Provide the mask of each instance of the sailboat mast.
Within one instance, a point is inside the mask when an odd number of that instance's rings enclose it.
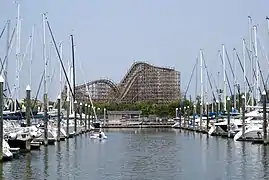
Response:
[[[224,66],[226,66],[225,59],[225,46],[223,43],[222,48],[223,53],[222,51],[223,63],[223,80],[224,84],[223,91],[223,97],[224,107],[224,111],[226,111],[226,72],[225,71],[226,67]]]
[[[21,24],[20,17],[20,4],[18,4],[17,11],[17,19],[16,36],[17,39],[16,44],[16,78],[15,93],[14,110],[16,113],[17,109],[18,92],[19,84],[19,75],[20,59],[20,28]]]
[[[248,26],[249,32],[249,43],[250,59],[250,68],[251,80],[250,80],[252,84],[252,92],[251,101],[251,105],[254,106],[254,102],[255,90],[255,84],[253,72],[253,64],[252,49],[252,20],[251,16],[248,16],[248,24],[249,28]]]
[[[200,129],[202,125],[203,106],[203,98],[204,100],[203,95],[203,53],[201,48],[200,50],[200,72],[201,80],[200,78],[201,87],[200,94],[201,92],[200,97],[201,95],[200,100],[201,98],[200,105]]]
[[[43,15],[43,52],[44,68],[44,94],[47,94],[47,63],[46,48],[46,35],[45,24],[45,20],[46,18],[44,13]]]
[[[62,94],[62,68],[60,62],[59,64],[59,76],[60,80],[59,78],[60,82],[60,90],[59,95],[60,93],[60,99],[62,99],[61,92]],[[60,50],[60,54],[62,61],[63,59],[63,44],[61,43],[59,48]],[[62,101],[60,101],[61,103],[60,107],[62,107]]]
[[[196,66],[196,72],[195,85],[195,105],[197,101],[197,95],[198,81],[198,67],[197,68]],[[198,56],[196,59],[196,63],[197,65],[198,66]]]
[[[45,14],[42,15],[43,19],[43,52],[44,68],[44,78],[43,83],[44,81],[44,116],[45,132],[44,130],[45,142],[47,139],[47,124],[48,120],[47,113],[48,109],[47,108],[47,64],[46,47],[46,28],[45,23],[46,19]],[[47,143],[46,141],[45,144]]]
[[[70,113],[72,114],[74,111],[74,102],[73,98],[70,98],[71,92],[72,88],[73,89],[71,86],[72,86],[71,84],[73,83],[72,68],[72,60],[70,60],[72,57],[73,56],[72,53],[73,45],[71,41],[70,46],[70,57],[71,57],[68,61],[68,79],[70,82],[70,88],[67,88],[67,92],[69,97],[70,103]]]
[[[75,85],[76,81],[74,80],[76,80],[75,75],[75,63],[74,48],[74,44],[73,35],[71,35],[72,50],[72,61],[73,75],[73,91],[74,95],[73,99],[73,103],[75,103]],[[75,105],[72,106],[75,107]]]
[[[66,108],[69,108],[69,111],[72,115],[72,99],[70,99],[70,90],[67,86],[67,97],[70,102],[71,100],[71,103],[69,103],[69,107]],[[68,78],[70,81],[71,83],[71,66],[69,60],[68,62]]]
[[[233,55],[234,69],[234,95],[233,99],[234,103],[234,109],[237,109],[237,101],[236,103],[237,99],[237,95],[236,91],[237,87],[237,82],[236,77],[237,79],[236,74],[236,53],[237,52],[233,51]]]
[[[76,118],[77,114],[77,105],[76,107],[77,102],[75,98],[76,98],[75,81],[76,80],[75,76],[76,78],[75,73],[75,61],[74,48],[74,44],[73,35],[71,35],[72,52],[72,62],[73,68],[72,66],[73,70],[73,100],[74,116],[74,130],[76,134],[77,132],[77,116]]]
[[[267,16],[266,15],[267,25],[267,32],[269,36],[269,17]],[[267,87],[267,82],[266,85]]]
[[[209,77],[205,76],[205,88],[204,99],[205,103],[208,103],[208,78]],[[207,108],[207,106],[204,107]],[[207,112],[206,109],[205,112]],[[202,53],[202,55],[203,55],[203,54]]]
[[[217,106],[217,110],[220,111],[221,105],[220,107],[221,101],[221,95],[220,82],[220,72],[218,72],[218,79],[217,77],[218,81],[218,97],[217,101],[218,99],[217,103],[218,101]]]
[[[255,55],[256,71],[256,99],[258,103],[259,100],[259,95],[260,79],[260,75],[258,63],[258,55],[257,40],[257,26],[255,26],[257,25],[253,26],[254,36],[254,41]]]
[[[244,86],[244,90],[245,100],[244,98],[245,102],[244,101],[246,107],[246,99],[247,101],[246,90],[247,90],[246,87],[246,71],[245,73],[246,69],[246,48],[245,39],[243,39],[243,78]]]
[[[5,89],[8,89],[8,72],[7,74],[8,70],[8,57],[10,45],[10,20],[8,20],[7,23],[7,35],[6,39],[7,37],[6,46],[6,56],[5,54],[6,58],[5,67],[4,76],[3,76],[5,79]]]
[[[31,41],[31,45],[30,56],[30,87],[32,87],[32,69],[33,55],[33,47],[34,43],[33,45],[34,41],[34,37],[35,25],[32,27]]]

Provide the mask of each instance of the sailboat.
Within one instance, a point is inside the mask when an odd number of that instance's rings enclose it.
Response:
[[[9,150],[11,149],[8,143],[3,139],[3,153],[2,151],[3,155],[3,159],[6,160],[11,159],[13,157],[13,153]]]

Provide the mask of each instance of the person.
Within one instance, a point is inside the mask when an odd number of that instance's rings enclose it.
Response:
[[[100,129],[99,134],[99,138],[102,138],[102,133]]]
[[[257,132],[258,138],[261,138],[261,132]]]

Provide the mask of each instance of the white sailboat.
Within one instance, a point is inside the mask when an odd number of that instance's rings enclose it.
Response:
[[[8,143],[3,139],[3,146],[2,144],[3,150],[3,159],[9,159],[13,157],[13,153],[9,150],[11,149]]]

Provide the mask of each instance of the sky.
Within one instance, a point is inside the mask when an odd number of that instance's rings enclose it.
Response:
[[[217,51],[221,49],[223,43],[232,58],[232,49],[236,48],[242,55],[242,38],[248,39],[248,15],[252,17],[253,23],[258,25],[258,35],[265,48],[269,47],[269,39],[266,33],[267,27],[265,18],[269,14],[268,10],[269,4],[268,0],[194,0],[109,0],[105,1],[95,0],[20,0],[15,1],[9,0],[0,0],[0,31],[4,26],[7,20],[11,20],[11,30],[16,26],[17,6],[15,2],[20,3],[22,23],[21,34],[21,53],[25,53],[28,40],[31,33],[32,26],[35,25],[32,79],[32,97],[36,94],[39,83],[44,67],[42,56],[42,13],[46,13],[57,43],[63,43],[63,59],[66,65],[71,56],[70,45],[70,34],[74,35],[76,53],[77,75],[77,83],[81,84],[85,82],[102,78],[108,78],[118,83],[131,66],[134,61],[141,60],[157,66],[172,67],[181,72],[181,90],[185,91],[190,77],[191,71],[199,54],[199,50],[203,49],[205,60],[216,81],[217,72],[221,70],[221,62],[217,55]],[[47,30],[47,54],[51,48],[49,71],[50,76],[54,73],[52,81],[48,84],[50,99],[56,99],[60,90],[59,79],[59,62],[54,47],[50,47],[51,38]],[[20,97],[25,97],[25,88],[30,82],[29,66],[31,61],[27,52],[20,74]],[[16,43],[9,57],[8,83],[13,87],[15,80],[15,51]],[[6,45],[5,33],[0,40],[0,58],[4,58]],[[195,79],[193,79],[188,93],[193,94],[195,90]],[[262,59],[263,68],[266,69],[266,61]],[[238,77],[242,76],[238,67]]]

